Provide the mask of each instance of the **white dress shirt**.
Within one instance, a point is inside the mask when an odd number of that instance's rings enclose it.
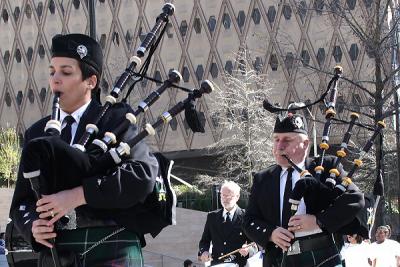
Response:
[[[90,100],[89,102],[85,104],[71,114],[70,114],[67,113],[60,109],[60,120],[62,123],[61,128],[63,129],[66,125],[66,121],[64,121],[65,117],[69,116],[70,115],[75,119],[75,122],[71,124],[71,141],[70,145],[72,145],[74,140],[78,125],[82,116],[88,107],[91,102]]]
[[[233,221],[233,217],[235,212],[237,208],[237,205],[236,205],[232,208],[233,209],[229,211],[229,216],[230,214],[229,218],[230,216],[231,221]],[[227,212],[228,212],[224,207],[223,214],[224,221],[226,221]]]

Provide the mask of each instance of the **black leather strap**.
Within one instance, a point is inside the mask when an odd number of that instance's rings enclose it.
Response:
[[[321,249],[333,246],[335,245],[335,243],[332,236],[330,235],[319,235],[321,236],[312,237],[299,240],[299,243],[301,252],[305,252],[308,251]]]

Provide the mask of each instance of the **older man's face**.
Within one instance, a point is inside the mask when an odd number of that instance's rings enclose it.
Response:
[[[230,210],[235,206],[239,198],[239,194],[236,193],[229,188],[227,187],[222,187],[221,190],[221,203],[224,208],[229,211]]]
[[[308,138],[304,135],[298,133],[294,133],[290,132],[291,133],[273,133],[273,154],[277,164],[283,167],[290,167],[290,165],[286,159],[282,155],[288,156],[294,163],[298,164],[302,162],[305,158],[307,153],[309,142]]]

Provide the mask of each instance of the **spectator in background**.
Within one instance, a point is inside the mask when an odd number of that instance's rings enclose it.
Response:
[[[347,235],[348,242],[343,247],[341,251],[342,260],[344,260],[346,267],[370,267],[369,260],[369,254],[370,256],[369,248],[369,244],[363,241],[362,237],[356,234],[351,235]]]
[[[192,266],[193,262],[189,259],[186,259],[183,264],[184,267],[193,267],[193,264]]]
[[[379,226],[375,234],[376,242],[372,243],[370,249],[370,258],[372,261],[372,267],[400,267],[400,245],[397,241],[389,239],[388,237],[390,233],[390,227],[386,225],[384,226]]]

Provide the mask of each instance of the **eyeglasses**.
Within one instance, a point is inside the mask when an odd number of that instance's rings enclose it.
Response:
[[[221,194],[221,197],[226,198],[233,198],[237,196],[238,195],[234,195],[228,194],[230,195],[225,194]]]

